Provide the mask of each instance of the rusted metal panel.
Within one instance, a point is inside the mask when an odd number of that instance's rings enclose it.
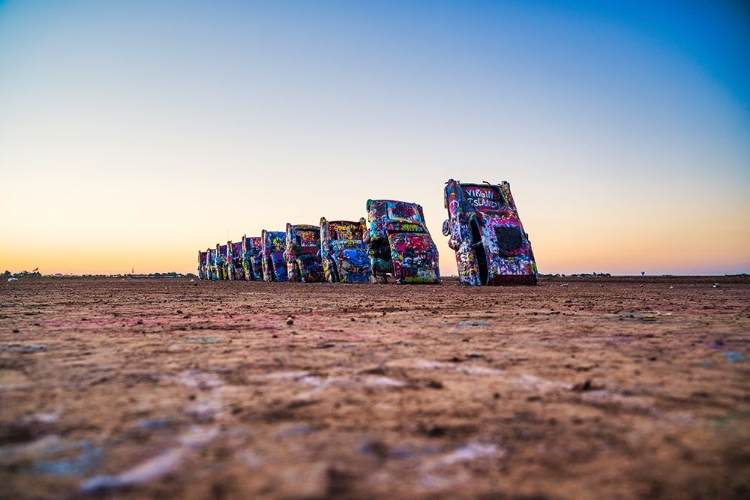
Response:
[[[397,283],[440,283],[438,251],[426,226],[422,207],[418,204],[394,200],[368,200],[367,206],[369,229],[366,234],[370,249],[372,271],[375,277],[385,277],[389,274],[395,278]]]
[[[367,228],[364,217],[357,221],[329,221],[323,216],[320,221],[321,239],[321,258],[326,279],[328,282],[366,283],[370,281],[372,276],[372,268],[369,253],[369,248],[364,239]]]
[[[313,225],[291,224],[287,223],[286,230],[286,249],[284,253],[284,257],[287,264],[288,281],[308,283],[325,281],[320,252],[320,227]]]
[[[538,272],[530,241],[522,225],[508,182],[493,185],[488,183],[462,183],[451,179],[445,184],[444,203],[449,218],[443,223],[443,234],[449,237],[448,246],[455,251],[459,276],[462,283],[475,286],[484,285],[536,284]]]

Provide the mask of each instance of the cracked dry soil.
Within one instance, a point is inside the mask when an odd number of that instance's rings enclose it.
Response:
[[[744,276],[715,278],[546,278],[536,287],[467,288],[449,280],[441,286],[349,285],[191,281],[187,279],[43,278],[0,283],[0,498],[26,499],[109,498],[290,498],[681,499],[750,498],[750,279]]]

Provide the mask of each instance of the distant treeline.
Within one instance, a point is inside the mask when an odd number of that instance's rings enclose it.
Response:
[[[74,277],[97,278],[195,278],[198,276],[193,273],[186,274],[175,272],[140,274],[84,274],[80,275],[70,274],[62,274],[60,273],[48,275],[42,275],[37,269],[31,272],[25,271],[17,273],[12,273],[7,270],[2,274],[2,278],[43,277]]]
[[[7,279],[13,277],[13,278],[28,277],[40,277],[43,275],[36,268],[33,272],[24,271],[17,273],[12,273],[6,269],[2,276]]]
[[[611,273],[600,273],[595,272],[591,273],[571,274],[568,275],[564,274],[539,274],[539,277],[549,278],[558,277],[583,277],[587,278],[598,277],[611,277]]]

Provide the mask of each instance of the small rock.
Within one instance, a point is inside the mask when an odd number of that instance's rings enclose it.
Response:
[[[591,380],[587,379],[585,382],[576,384],[571,388],[572,391],[577,392],[582,392],[594,390],[601,388],[593,385]]]
[[[289,326],[290,326],[294,324],[294,319],[292,317],[288,317],[286,320],[286,324]]]
[[[437,438],[445,436],[447,432],[446,428],[439,425],[430,426],[426,431],[427,436],[433,438]]]

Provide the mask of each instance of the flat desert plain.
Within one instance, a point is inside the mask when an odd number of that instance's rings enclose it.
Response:
[[[226,498],[497,499],[750,499],[750,278],[738,277],[545,278],[535,287],[469,288],[448,279],[442,286],[352,285],[193,281],[189,279],[81,278],[32,278],[0,283],[0,497],[13,499],[124,498],[222,499]]]

